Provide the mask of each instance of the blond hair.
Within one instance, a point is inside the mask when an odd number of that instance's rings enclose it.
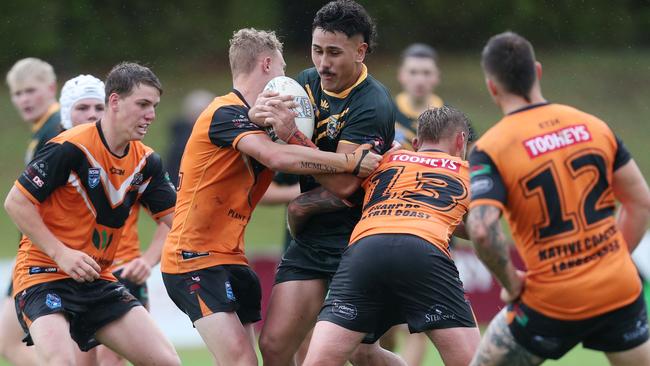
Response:
[[[265,52],[272,52],[277,50],[281,53],[283,49],[283,45],[278,39],[274,31],[263,31],[252,28],[244,28],[233,33],[233,37],[230,39],[229,58],[231,70],[234,77],[241,73],[248,73],[252,71],[259,55]]]
[[[37,58],[29,57],[17,61],[8,72],[6,76],[6,82],[10,89],[14,89],[18,88],[27,81],[34,80],[48,85],[56,82],[56,76],[53,68],[49,63]]]

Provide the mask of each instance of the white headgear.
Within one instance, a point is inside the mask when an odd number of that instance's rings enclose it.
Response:
[[[99,79],[91,75],[80,75],[67,81],[62,88],[60,98],[60,105],[61,123],[64,129],[69,129],[73,127],[71,119],[71,112],[72,108],[79,100],[86,99],[95,99],[105,102],[105,96],[104,83]]]

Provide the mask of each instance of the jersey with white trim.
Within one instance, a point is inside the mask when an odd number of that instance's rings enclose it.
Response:
[[[138,141],[129,142],[126,153],[121,157],[110,153],[101,130],[101,122],[76,127],[62,133],[50,141],[36,156],[15,183],[16,187],[35,204],[47,228],[66,246],[82,251],[92,257],[101,267],[101,278],[114,281],[110,268],[121,239],[123,229],[132,206],[138,201],[150,211],[156,219],[173,212],[176,195],[173,186],[165,176],[160,157],[150,148]],[[22,237],[14,271],[14,294],[39,283],[69,278],[56,264],[27,237]]]
[[[615,199],[612,188],[612,180],[615,171],[630,161],[630,154],[604,121],[566,105],[542,103],[529,106],[508,114],[479,139],[470,157],[471,200],[470,208],[482,205],[491,205],[503,210],[510,226],[515,244],[527,268],[526,281],[522,299],[528,306],[550,317],[566,320],[579,320],[599,315],[634,302],[641,290],[641,284],[624,239],[616,225],[615,212]]]
[[[315,68],[308,69],[299,74],[297,80],[306,90],[315,110],[316,122],[313,141],[321,151],[335,152],[340,142],[353,144],[376,143],[377,149],[381,154],[389,149],[393,141],[395,133],[395,108],[388,90],[378,81],[367,73],[367,66],[363,65],[362,73],[356,82],[347,89],[339,93],[335,93],[324,90],[321,85],[321,79]],[[314,215],[307,223],[304,230],[297,235],[296,240],[329,254],[339,255],[348,243],[350,235],[360,217],[361,205],[335,212]],[[301,191],[305,192],[321,186],[312,176],[300,176]]]

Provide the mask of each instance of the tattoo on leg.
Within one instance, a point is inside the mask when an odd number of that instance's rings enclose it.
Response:
[[[516,342],[508,327],[505,316],[505,309],[503,309],[492,321],[484,335],[478,350],[472,361],[471,365],[475,366],[484,365],[501,365],[524,366],[532,366],[540,364],[545,360],[529,352]]]

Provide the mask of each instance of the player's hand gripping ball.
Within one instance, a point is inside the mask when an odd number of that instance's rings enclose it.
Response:
[[[296,126],[309,140],[313,136],[315,120],[314,117],[314,111],[306,91],[296,81],[289,77],[283,76],[278,76],[269,81],[265,87],[264,91],[270,90],[279,93],[279,95],[290,95],[294,97],[294,101],[298,106],[292,110],[296,113],[295,122]],[[267,132],[274,142],[285,144],[285,142],[278,138],[272,127],[266,127]]]

